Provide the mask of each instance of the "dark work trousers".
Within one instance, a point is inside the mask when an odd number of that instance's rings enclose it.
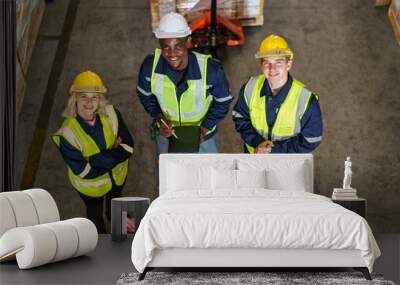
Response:
[[[99,234],[106,233],[106,229],[105,224],[103,218],[103,207],[104,199],[105,197],[106,209],[106,217],[109,222],[111,218],[111,199],[121,197],[121,193],[124,186],[124,184],[120,186],[114,186],[105,196],[96,198],[87,196],[82,194],[83,193],[78,192],[80,196],[84,202],[86,206],[86,214],[88,219],[92,221],[95,225]]]

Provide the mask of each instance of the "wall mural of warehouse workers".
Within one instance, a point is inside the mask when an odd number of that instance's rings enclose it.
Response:
[[[216,134],[217,125],[227,114],[232,98],[222,64],[206,55],[188,50],[188,36],[192,33],[183,16],[176,13],[169,13],[162,18],[155,34],[160,44],[153,54],[146,57],[140,69],[137,90],[139,98],[145,109],[154,119],[153,127],[158,148],[158,153],[182,152],[217,153]],[[119,111],[105,100],[106,89],[100,77],[91,71],[86,71],[77,75],[70,90],[70,98],[63,114],[66,118],[61,127],[52,137],[67,165],[68,173],[72,186],[76,189],[86,205],[87,217],[95,223],[99,232],[106,232],[102,216],[103,208],[103,197],[106,197],[106,217],[110,219],[110,202],[111,198],[120,196],[128,171],[128,160],[133,152],[133,140],[125,124]],[[322,120],[318,96],[307,90],[303,84],[292,77],[289,72],[293,64],[293,54],[285,39],[276,35],[270,35],[263,40],[255,57],[260,60],[261,69],[263,74],[251,77],[242,87],[232,114],[236,129],[244,140],[244,151],[248,153],[300,153],[311,152],[320,144],[322,137]]]
[[[244,152],[249,153],[308,153],[316,149],[321,144],[323,127],[319,101],[319,97],[306,89],[304,84],[292,77],[289,73],[293,64],[293,53],[284,38],[276,35],[270,35],[262,41],[255,56],[260,62],[262,74],[251,77],[241,88],[238,99],[232,113],[235,126],[244,142]]]
[[[154,54],[148,55],[144,60],[140,68],[137,91],[140,100],[145,109],[153,118],[155,135],[159,153],[176,152],[218,153],[216,139],[217,125],[227,114],[232,98],[222,64],[209,56],[189,50],[189,38],[191,31],[185,19],[182,15],[172,12],[162,17],[155,35],[159,41],[160,47],[155,50]]]
[[[216,132],[218,123],[227,115],[232,98],[222,64],[206,55],[188,50],[189,35],[192,33],[183,16],[170,12],[161,19],[156,35],[160,44],[153,54],[146,57],[140,69],[137,90],[138,96],[145,109],[152,117],[154,121],[152,128],[157,142],[158,153],[183,152],[217,153]],[[51,138],[59,149],[66,164],[70,181],[86,205],[87,217],[94,222],[100,234],[106,232],[103,216],[103,201],[106,197],[106,217],[110,220],[111,198],[120,197],[128,172],[128,161],[133,152],[133,140],[119,111],[105,100],[106,89],[101,78],[93,71],[86,71],[77,75],[70,89],[70,96],[63,114],[65,119],[61,127]],[[241,88],[238,99],[232,113],[236,129],[244,140],[244,153],[304,153],[311,152],[319,146],[322,138],[322,119],[319,103],[319,98],[289,74],[293,64],[293,53],[284,38],[271,34],[262,41],[255,56],[260,62],[262,74],[250,78]]]
[[[106,233],[103,217],[103,202],[105,196],[106,204],[106,217],[110,222],[111,208],[111,198],[120,197],[128,172],[128,161],[133,152],[134,142],[119,111],[105,99],[106,89],[100,77],[92,71],[86,71],[77,75],[70,89],[68,103],[63,113],[64,121],[60,129],[53,135],[52,139],[60,151],[67,166],[69,179],[72,185],[78,192],[86,206],[87,217],[95,224],[99,233]]]

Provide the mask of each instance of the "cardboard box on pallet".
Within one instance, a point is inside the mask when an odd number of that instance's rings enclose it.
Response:
[[[176,10],[175,0],[151,0],[150,6],[151,10],[152,29],[153,33],[157,28],[160,18],[166,14],[171,12],[175,12]]]
[[[239,19],[243,26],[248,26],[263,25],[263,16],[264,0],[219,0],[217,2],[218,14],[229,19]],[[185,16],[188,21],[191,21],[197,18],[205,10],[210,8],[211,0],[151,0],[152,26],[154,32],[158,25],[159,19],[168,12],[175,11]]]

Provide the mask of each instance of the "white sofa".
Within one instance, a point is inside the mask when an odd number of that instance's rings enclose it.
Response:
[[[50,194],[46,191],[42,189],[28,189],[30,190],[5,192],[0,193],[0,262],[16,259],[20,269],[26,269],[78,256],[83,255],[95,249],[98,239],[97,229],[91,221],[85,218],[75,218],[61,221],[56,203]]]

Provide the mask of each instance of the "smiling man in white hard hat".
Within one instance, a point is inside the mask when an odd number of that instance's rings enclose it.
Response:
[[[169,13],[162,17],[155,35],[161,47],[156,49],[154,53],[146,57],[140,69],[137,91],[141,103],[154,120],[156,128],[156,137],[159,154],[168,152],[169,139],[174,133],[174,127],[185,126],[199,126],[199,153],[214,153],[218,152],[216,140],[216,131],[218,123],[224,118],[228,111],[232,98],[230,94],[229,86],[221,63],[207,55],[191,51],[188,47],[191,30],[183,16],[176,13]]]
[[[309,153],[316,149],[321,143],[323,126],[318,96],[306,89],[304,84],[292,77],[289,73],[293,64],[293,53],[285,39],[277,35],[270,35],[263,40],[255,56],[260,62],[262,74],[251,77],[241,88],[238,100],[232,112],[236,129],[240,134],[244,142],[244,152],[249,153]]]

